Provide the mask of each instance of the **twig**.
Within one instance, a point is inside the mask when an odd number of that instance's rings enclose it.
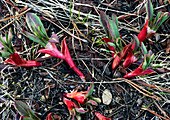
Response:
[[[169,119],[170,119],[170,116],[169,118],[165,111],[162,110],[160,106],[155,102],[157,101],[154,101],[155,104],[164,115],[165,116]]]
[[[88,42],[86,40],[79,38],[66,30],[61,27],[49,19],[45,17],[42,17],[47,20],[59,28],[62,29],[62,30],[70,35],[75,38],[78,39],[82,40],[84,42]]]
[[[11,1],[7,0],[6,1],[6,2],[16,9],[18,12],[20,9],[14,5]]]
[[[166,120],[170,120],[166,118],[150,110],[146,108],[141,108],[144,110],[146,110],[151,113],[157,116]]]
[[[161,87],[159,87],[152,85],[146,83],[140,80],[136,80],[134,81],[143,85],[154,89],[161,90],[165,92],[170,93],[170,89],[165,89]]]
[[[140,86],[127,79],[124,80],[124,81],[129,84],[141,93],[146,96],[153,98],[157,100],[163,100],[161,98],[156,96],[157,95],[150,96],[152,95],[148,95],[151,93]],[[147,94],[143,92],[144,91],[148,93]],[[143,91],[141,91],[142,89]],[[141,89],[141,90],[140,91],[140,89]]]
[[[15,21],[20,17],[27,12],[33,8],[30,8],[20,14],[13,20],[4,26],[5,27],[0,28],[0,31],[8,26]]]

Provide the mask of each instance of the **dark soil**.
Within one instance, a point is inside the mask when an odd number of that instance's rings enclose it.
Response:
[[[86,91],[92,81],[94,81],[94,86],[93,96],[96,97],[102,98],[103,91],[106,89],[110,90],[113,97],[111,102],[108,106],[102,102],[97,106],[92,109],[114,120],[161,120],[163,119],[146,110],[141,109],[145,107],[157,114],[164,117],[168,120],[167,116],[170,116],[170,103],[169,105],[170,94],[158,89],[154,89],[150,87],[141,84],[136,80],[141,80],[146,83],[164,88],[165,89],[169,90],[169,58],[168,56],[170,27],[169,20],[162,24],[157,32],[158,38],[154,37],[144,40],[148,50],[151,49],[154,53],[156,57],[154,64],[158,64],[163,61],[162,66],[156,69],[157,73],[142,78],[136,77],[129,80],[142,87],[142,91],[146,90],[163,100],[158,100],[147,96],[122,79],[125,74],[137,68],[138,64],[133,64],[126,70],[122,70],[122,63],[112,72],[112,54],[101,49],[109,50],[107,46],[101,38],[106,36],[103,29],[100,25],[97,17],[88,18],[83,24],[81,19],[76,19],[78,15],[72,11],[72,17],[70,17],[69,8],[70,3],[58,0],[60,4],[64,5],[69,11],[64,11],[61,7],[52,9],[56,11],[53,13],[57,15],[57,20],[55,17],[51,18],[43,12],[42,8],[37,9],[35,5],[48,8],[52,7],[51,5],[44,2],[38,4],[38,0],[23,1],[28,4],[28,8],[34,7],[29,11],[37,14],[41,18],[49,36],[53,33],[58,33],[61,44],[62,39],[66,37],[68,47],[73,60],[77,67],[86,76],[86,82],[82,82],[78,75],[73,71],[65,61],[54,67],[53,66],[60,62],[60,59],[52,57],[37,59],[45,55],[36,53],[41,47],[24,36],[22,30],[27,30],[25,19],[25,15],[24,15],[0,31],[3,37],[5,33],[11,27],[14,35],[13,44],[16,50],[22,53],[23,57],[28,60],[36,60],[44,64],[42,65],[44,66],[27,68],[20,67],[2,63],[6,58],[1,58],[0,68],[1,72],[0,81],[0,119],[7,120],[14,120],[17,112],[13,105],[14,100],[20,100],[30,105],[30,106],[41,120],[45,120],[46,116],[51,112],[55,115],[56,120],[66,120],[69,116],[69,112],[66,105],[63,102],[63,93],[68,93],[79,87],[79,91]],[[143,2],[139,0],[120,0],[116,2],[109,0],[102,1],[98,0],[76,0],[75,3],[74,10],[79,12],[80,4],[82,4],[80,12],[88,14],[91,10],[91,15],[99,16],[97,12],[100,10],[106,11],[107,15],[115,14],[119,17],[125,13],[136,13],[140,15],[140,17],[136,16],[126,17],[119,20],[120,31],[125,45],[131,42],[133,33],[137,35],[139,33],[132,28],[142,29],[145,19],[146,14]],[[22,3],[15,3],[15,1],[9,0],[4,1],[0,0],[0,20],[17,14],[16,12],[20,13],[20,10],[26,6]],[[170,12],[170,6],[168,2],[165,5],[162,0],[153,0],[153,5],[156,10],[154,12],[155,14],[160,11]],[[86,42],[80,41],[74,38],[69,34],[63,31],[50,22],[43,18],[44,16],[48,18],[59,26],[64,27],[68,31],[72,33],[74,28],[74,35],[86,40]],[[82,120],[98,120],[90,110],[87,114],[81,114]],[[85,37],[80,34],[76,34],[76,31],[69,17],[71,18]],[[15,18],[12,18],[5,21],[0,21],[0,29]],[[84,20],[86,16],[80,15]],[[30,49],[34,45],[36,49]],[[81,106],[85,108],[89,106],[83,105]],[[60,49],[60,44],[58,44],[58,48]],[[45,1],[51,3],[50,0]],[[142,6],[139,10],[138,6]],[[131,22],[130,25],[126,21]],[[40,100],[43,96],[44,100]],[[23,36],[20,39],[19,35]]]

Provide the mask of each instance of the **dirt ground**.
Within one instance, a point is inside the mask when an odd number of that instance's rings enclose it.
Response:
[[[19,100],[28,104],[29,106],[41,120],[44,120],[49,113],[53,113],[55,120],[66,120],[69,116],[69,112],[66,105],[63,102],[63,94],[70,92],[79,87],[78,91],[86,91],[92,81],[94,82],[94,90],[92,95],[101,99],[102,102],[87,113],[81,115],[82,120],[97,120],[97,118],[92,111],[96,111],[113,120],[166,120],[170,119],[170,106],[169,102],[170,98],[170,84],[169,75],[170,71],[169,66],[170,36],[170,28],[169,19],[164,22],[157,31],[155,36],[147,39],[144,42],[148,50],[152,50],[155,55],[153,63],[155,65],[159,65],[159,67],[154,68],[155,74],[148,75],[126,79],[123,78],[124,75],[137,68],[138,64],[134,62],[126,71],[122,66],[123,60],[115,70],[112,70],[112,64],[113,58],[106,43],[101,39],[107,36],[99,22],[99,16],[100,10],[104,11],[109,17],[113,13],[117,15],[119,22],[119,29],[124,45],[129,44],[132,40],[133,34],[137,35],[142,28],[145,22],[146,13],[145,6],[145,0],[81,0],[21,0],[0,0],[0,34],[4,35],[9,28],[12,28],[14,37],[12,41],[14,48],[27,60],[36,60],[42,63],[43,65],[39,67],[34,67],[26,68],[2,63],[7,59],[0,57],[0,64],[0,119],[5,120],[15,120],[15,116],[17,112],[13,104],[15,100]],[[31,12],[37,14],[40,18],[49,36],[53,33],[57,33],[60,43],[56,45],[60,49],[61,42],[65,37],[72,58],[78,69],[85,75],[86,81],[82,81],[78,75],[70,68],[66,61],[40,53],[35,53],[42,47],[25,36],[22,31],[25,30],[29,31],[25,19],[26,12]],[[160,11],[166,12],[170,12],[170,6],[167,0],[151,0],[154,8],[154,14],[156,14]],[[104,103],[105,99],[111,100],[109,104]],[[88,108],[87,104],[81,107]],[[105,93],[107,97],[102,97]],[[106,89],[108,92],[104,92]]]

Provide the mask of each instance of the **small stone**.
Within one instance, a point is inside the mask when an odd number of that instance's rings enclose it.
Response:
[[[138,105],[141,105],[142,104],[142,100],[140,99],[139,99],[136,101]]]

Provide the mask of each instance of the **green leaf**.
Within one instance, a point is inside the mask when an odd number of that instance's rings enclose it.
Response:
[[[152,62],[154,58],[154,54],[152,54],[150,58],[150,64]]]
[[[7,33],[5,37],[0,36],[1,46],[3,46],[4,50],[2,51],[7,52],[8,52],[12,54],[13,53],[15,53],[15,51],[13,47],[12,46],[11,42],[9,43],[6,42],[9,40],[6,41],[7,38],[8,40],[8,36]]]
[[[135,47],[134,50],[135,52],[138,48],[140,43],[138,37],[135,35],[133,35],[134,38],[132,44],[132,46],[134,42],[135,43]]]
[[[79,5],[79,11],[78,18],[80,18],[80,17],[81,5]]]
[[[11,44],[12,38],[13,40],[12,30],[13,29],[9,28],[8,37],[8,44]]]
[[[87,95],[86,97],[88,97],[92,95],[94,87],[94,82],[92,82],[90,86],[89,88],[88,86]]]
[[[30,33],[26,31],[23,31],[23,32],[27,37],[35,42],[39,43],[40,44],[44,47],[47,45],[43,42],[41,41],[43,40],[41,40],[37,37]]]
[[[29,114],[29,116],[35,120],[40,120],[40,117],[39,119],[31,109],[27,108],[27,110]]]
[[[114,43],[108,42],[108,44],[116,49],[116,45]]]
[[[150,63],[150,57],[147,53],[145,56],[145,57],[148,64]]]
[[[70,14],[70,17],[72,17],[72,15],[71,12],[72,14],[71,9],[71,0],[70,0],[69,10]]]
[[[0,57],[8,57],[12,54],[11,53],[1,50],[0,51]]]
[[[3,47],[4,47],[4,46],[6,43],[6,38],[4,36],[3,38],[1,34],[0,39],[0,41]]]
[[[41,37],[47,40],[44,41],[48,41],[49,39],[49,38],[45,32],[44,34],[40,26],[38,26],[38,32]]]
[[[34,33],[35,31],[34,32],[32,28],[37,28],[37,26],[41,26],[40,27],[44,35],[45,33],[46,37],[47,35],[46,31],[40,19],[36,14],[32,13],[27,13],[26,16],[26,21],[28,26],[30,30]]]
[[[158,12],[157,16],[155,18],[152,22],[152,25],[150,21],[149,27],[154,30],[155,29],[155,25],[162,12],[160,12],[162,11]]]
[[[5,35],[6,43],[10,43],[8,41],[8,34],[6,32]]]
[[[169,12],[168,14],[167,12],[163,14],[158,20],[155,25],[155,31],[157,31],[157,30],[163,22],[167,20],[169,17]]]
[[[147,50],[143,42],[141,42],[141,48],[144,55],[147,54]]]
[[[145,59],[142,65],[142,69],[146,70],[147,69],[147,65],[148,65]]]
[[[121,44],[121,39],[119,38],[116,39],[116,44],[118,47],[121,52],[123,49],[122,42]]]
[[[91,100],[92,100],[98,103],[101,103],[101,99],[99,98],[94,97],[90,96],[88,97],[88,101]]]
[[[93,11],[90,11],[87,15],[82,22],[82,24],[83,24],[91,13]]]
[[[104,29],[104,30],[107,35],[108,36],[109,36],[107,24],[108,17],[106,15],[103,11],[100,11],[100,23]]]
[[[118,20],[116,15],[114,14],[112,14],[112,17],[113,23],[114,21],[118,28]]]
[[[116,23],[111,20],[108,20],[108,24],[109,32],[112,38],[112,40],[117,40],[115,39],[120,37],[117,25],[116,24]]]
[[[21,115],[28,117],[29,117],[29,114],[27,110],[28,109],[30,108],[26,105],[28,104],[23,103],[25,102],[19,101],[16,100],[14,103],[14,105],[17,110],[20,114]]]
[[[151,0],[147,0],[146,9],[147,14],[149,21],[149,26],[151,21],[152,21],[153,17],[153,8]]]
[[[170,93],[159,92],[159,94],[168,95],[170,95]]]

